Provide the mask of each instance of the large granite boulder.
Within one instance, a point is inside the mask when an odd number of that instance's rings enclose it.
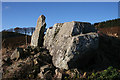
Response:
[[[33,32],[31,40],[31,46],[35,46],[33,47],[40,46],[40,48],[43,44],[43,40],[45,28],[46,26],[45,17],[46,16],[43,15],[39,16],[39,17],[37,21],[37,25],[34,32]]]
[[[96,29],[89,23],[83,22],[79,22],[71,21],[73,22],[59,23],[55,24],[52,28],[47,29],[46,35],[44,37],[44,45],[48,50],[49,48],[50,54],[52,57],[53,55],[52,60],[52,61],[54,65],[55,66],[62,69],[69,69],[69,65],[72,65],[73,61],[74,62],[73,66],[74,65],[76,60],[77,62],[81,57],[81,56],[85,54],[85,55],[89,53],[87,52],[94,50],[98,48],[98,34],[96,33]],[[72,62],[72,63],[70,62],[71,60]]]

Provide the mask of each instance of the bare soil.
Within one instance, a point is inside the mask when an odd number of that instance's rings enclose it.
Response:
[[[117,27],[104,28],[99,28],[98,30],[103,33],[109,36],[118,37],[120,40],[120,27],[119,26]]]

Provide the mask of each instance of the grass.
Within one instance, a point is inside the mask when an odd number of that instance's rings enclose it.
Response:
[[[79,79],[82,80],[86,79],[87,80],[116,80],[120,79],[120,74],[119,70],[116,70],[118,69],[111,67],[113,66],[109,66],[108,68],[102,71],[94,72],[88,73],[84,72],[87,73],[85,75],[82,73],[78,73],[80,74],[73,72],[74,75],[71,76],[70,73],[68,77],[66,76],[63,78],[66,80],[70,80],[68,79],[73,80]]]

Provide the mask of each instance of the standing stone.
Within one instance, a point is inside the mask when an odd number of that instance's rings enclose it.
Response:
[[[33,47],[40,46],[40,48],[43,44],[43,40],[45,28],[46,26],[45,17],[46,16],[42,15],[38,18],[37,23],[37,25],[34,32],[33,32],[31,40],[31,46],[35,46]]]
[[[98,48],[98,34],[96,32],[95,28],[89,23],[84,22],[80,22],[72,21],[73,22],[59,23],[55,24],[52,29],[48,29],[44,38],[44,45],[48,50],[49,48],[50,54],[52,57],[52,61],[54,65],[55,66],[61,69],[68,69],[72,66],[78,65],[78,63],[81,65],[83,65],[79,63],[81,62],[76,63],[76,61],[80,61],[78,60],[83,56],[81,55],[85,55],[89,54],[87,52],[91,51]]]

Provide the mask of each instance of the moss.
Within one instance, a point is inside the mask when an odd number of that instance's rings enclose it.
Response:
[[[111,66],[101,72],[92,73],[89,77],[90,79],[94,78],[92,79],[98,79],[96,80],[101,79],[116,79],[120,78],[120,74],[117,69],[116,69]]]

